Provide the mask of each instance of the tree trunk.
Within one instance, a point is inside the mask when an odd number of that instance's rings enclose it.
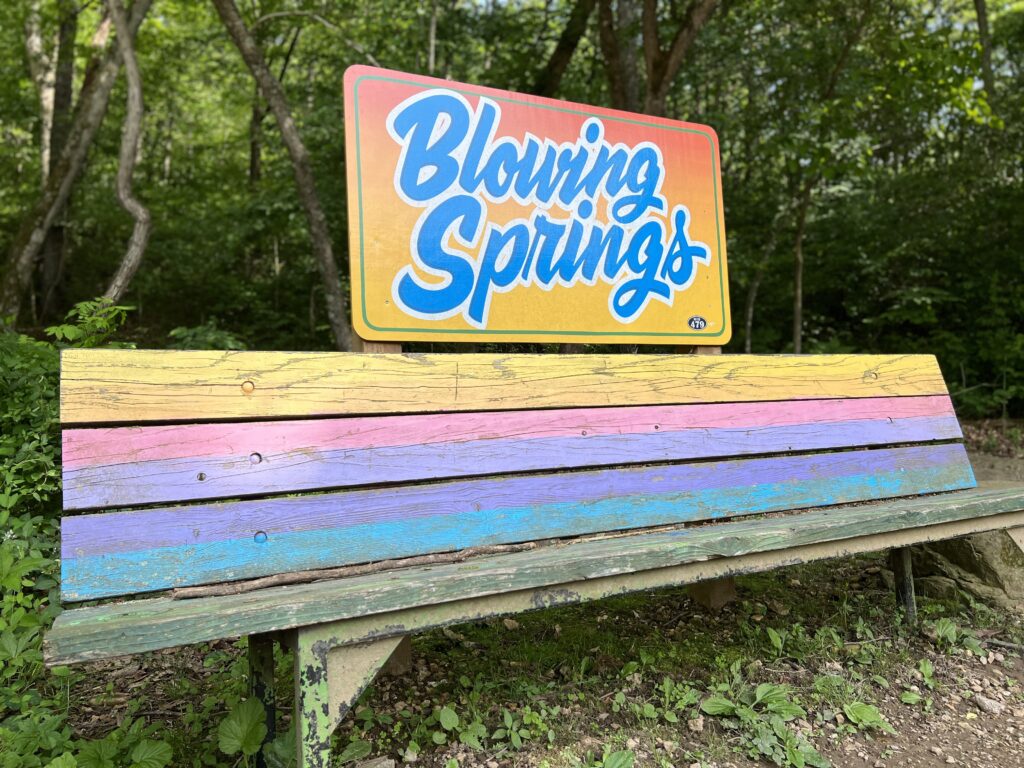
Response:
[[[88,69],[64,150],[39,199],[23,221],[14,239],[5,264],[0,293],[0,316],[18,316],[23,296],[30,285],[33,269],[47,233],[64,208],[74,185],[83,170],[89,149],[106,112],[111,92],[121,65],[120,52],[116,48],[107,48]],[[128,25],[132,36],[136,34],[153,0],[136,0],[132,8]]]
[[[295,125],[282,87],[268,68],[260,48],[256,45],[233,0],[212,0],[223,23],[259,86],[264,98],[273,113],[292,162],[297,190],[307,216],[312,244],[325,294],[328,317],[337,347],[343,351],[352,350],[352,336],[347,317],[347,309],[324,213],[316,189],[308,153]]]
[[[55,77],[55,63],[47,53],[43,35],[41,15],[40,0],[33,0],[25,24],[25,45],[30,77],[36,89],[39,101],[40,129],[41,185],[45,187],[51,168],[51,158],[50,151],[54,105]]]
[[[620,0],[613,5],[612,0],[599,0],[599,38],[609,86],[612,108],[630,111],[639,111],[641,102],[638,83],[637,48],[635,41],[629,34],[637,19],[636,0]]]
[[[576,0],[564,29],[549,60],[536,77],[532,91],[535,95],[549,97],[556,95],[565,72],[578,46],[580,40],[586,31],[589,20],[597,0]]]
[[[427,67],[428,74],[432,76],[435,74],[436,60],[436,54],[438,10],[437,0],[433,0],[431,4],[431,13],[428,32],[428,44]]]
[[[262,177],[263,122],[265,118],[264,106],[259,93],[259,87],[256,85],[251,111],[249,137],[249,163],[248,180],[251,187],[255,187]]]
[[[78,10],[71,0],[62,0],[59,5],[60,16],[54,82],[52,122],[49,141],[50,168],[46,170],[48,175],[55,170],[56,162],[63,152],[71,125],[74,77],[75,48],[77,33]],[[40,317],[47,317],[55,299],[63,270],[65,240],[63,223],[56,222],[45,238],[42,250],[41,268],[39,277]],[[60,217],[62,222],[67,218],[66,212]]]
[[[144,255],[148,243],[151,224],[150,211],[133,195],[132,178],[140,143],[144,113],[141,78],[134,49],[134,36],[131,32],[121,0],[107,0],[107,5],[115,27],[117,45],[123,59],[127,83],[127,106],[121,141],[116,188],[118,199],[135,221],[130,239],[125,254],[104,296],[114,302],[120,301],[135,274]]]
[[[991,56],[991,40],[989,28],[986,0],[974,0],[979,31],[979,42],[981,50],[982,66],[982,75],[986,93],[989,99],[994,97],[994,77]]]
[[[718,5],[720,0],[692,0],[672,42],[667,51],[663,52],[658,33],[657,0],[645,0],[643,12],[643,42],[647,75],[644,105],[644,112],[651,115],[664,116],[666,111],[666,100],[672,84],[686,56],[696,39],[698,34]]]
[[[806,228],[806,221],[813,187],[815,182],[809,181],[805,186],[797,209],[796,232],[794,248],[794,289],[793,312],[793,354],[802,354],[803,300],[803,276],[804,264],[803,245]]]
[[[744,316],[745,322],[744,351],[748,354],[752,352],[752,328],[757,296],[771,258],[776,246],[781,226],[789,211],[789,206],[783,206],[777,212],[773,219],[764,251],[748,290]]]

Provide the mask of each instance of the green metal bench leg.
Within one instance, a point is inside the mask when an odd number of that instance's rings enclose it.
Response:
[[[297,629],[294,646],[296,738],[299,768],[328,768],[331,736],[337,726],[402,641],[401,636],[377,640],[363,644],[342,646],[332,623]]]
[[[903,608],[906,622],[911,625],[916,624],[917,618],[916,604],[911,557],[911,551],[909,547],[890,549],[890,562],[894,577],[897,604]]]
[[[267,733],[263,744],[271,743],[276,735],[276,719],[274,647],[276,637],[272,634],[256,634],[248,637],[248,653],[251,695],[262,703],[266,716]],[[262,749],[256,756],[255,764],[257,768],[266,768],[265,758]]]

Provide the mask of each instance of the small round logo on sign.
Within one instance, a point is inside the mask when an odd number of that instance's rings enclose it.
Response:
[[[702,330],[706,328],[707,322],[704,318],[698,315],[696,315],[689,318],[688,323],[689,327],[694,330]]]

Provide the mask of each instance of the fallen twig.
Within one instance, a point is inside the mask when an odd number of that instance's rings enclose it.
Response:
[[[428,565],[457,563],[476,556],[517,552],[535,549],[540,545],[536,542],[527,543],[473,547],[454,552],[423,555],[364,564],[277,574],[250,580],[174,589],[171,593],[172,599],[189,599],[202,597],[234,595],[274,586],[292,585],[331,579],[359,576],[397,569]]]
[[[998,640],[990,638],[981,638],[982,643],[1018,651],[1019,652],[1024,652],[1024,645],[1021,644]]]

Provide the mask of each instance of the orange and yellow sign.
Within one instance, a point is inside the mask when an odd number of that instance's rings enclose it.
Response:
[[[709,127],[558,101],[356,65],[344,76],[354,326],[367,340],[538,341],[721,345],[731,334],[717,136]]]

